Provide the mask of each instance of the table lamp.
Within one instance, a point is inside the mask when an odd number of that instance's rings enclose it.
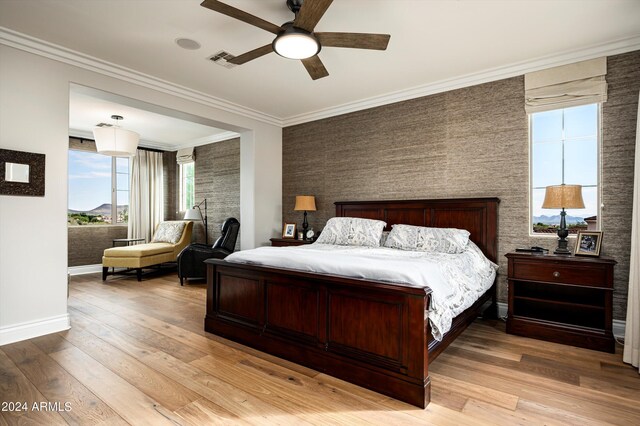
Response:
[[[558,242],[558,246],[554,252],[556,254],[572,254],[567,247],[568,242],[566,238],[569,233],[566,227],[565,208],[577,209],[581,209],[585,208],[581,190],[581,185],[569,185],[563,184],[559,185],[547,186],[545,190],[545,196],[542,209],[562,209],[561,216],[560,226],[557,233],[559,238]]]
[[[307,240],[308,223],[307,220],[307,211],[316,211],[315,198],[314,196],[304,195],[296,196],[296,201],[294,211],[304,211],[303,230],[303,239]]]

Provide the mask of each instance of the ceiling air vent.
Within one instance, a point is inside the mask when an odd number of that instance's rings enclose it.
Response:
[[[111,124],[103,123],[99,123],[95,125],[97,126],[95,127],[110,127],[114,126]]]
[[[227,62],[232,59],[236,56],[224,51],[220,51],[207,58],[209,60],[221,66],[229,69],[234,67],[237,65]]]

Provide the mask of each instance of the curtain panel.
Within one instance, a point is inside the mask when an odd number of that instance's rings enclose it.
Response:
[[[629,284],[627,303],[627,310],[625,332],[625,341],[623,355],[623,361],[632,365],[640,370],[640,94],[639,96],[637,125],[636,128],[636,138],[634,176],[634,187],[632,220]]]
[[[147,242],[151,241],[157,225],[164,220],[163,171],[162,153],[143,150],[137,150],[136,156],[132,158],[131,186],[130,191],[130,207],[128,227],[128,238],[145,238]]]

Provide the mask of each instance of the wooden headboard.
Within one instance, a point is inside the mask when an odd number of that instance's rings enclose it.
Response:
[[[389,231],[394,224],[406,224],[419,226],[466,229],[470,232],[470,238],[484,253],[490,260],[497,263],[497,254],[498,204],[500,200],[496,198],[474,198],[468,199],[403,200],[387,201],[366,201],[336,202],[336,216],[343,217],[353,217],[382,220],[388,224],[385,230]]]

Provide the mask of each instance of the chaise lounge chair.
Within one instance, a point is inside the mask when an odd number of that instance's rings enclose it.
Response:
[[[102,261],[103,270],[102,278],[105,282],[110,267],[119,268],[130,268],[136,270],[137,280],[141,282],[142,276],[142,269],[148,267],[161,264],[167,262],[175,262],[179,253],[190,243],[193,226],[193,222],[189,221],[166,221],[159,224],[154,235],[152,242],[144,244],[120,247],[115,247],[104,250]]]

